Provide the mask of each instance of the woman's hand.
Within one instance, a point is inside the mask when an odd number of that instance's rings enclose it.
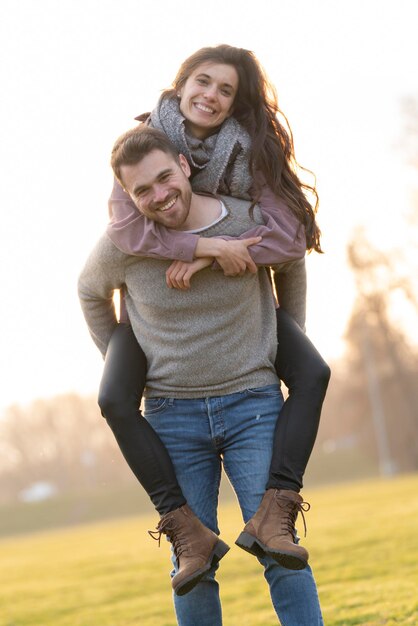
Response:
[[[174,288],[182,290],[188,290],[190,287],[190,281],[192,276],[199,271],[213,264],[213,258],[209,257],[203,257],[194,260],[193,262],[185,262],[177,260],[172,262],[172,263],[166,272],[166,283],[169,288]]]
[[[236,276],[243,275],[247,270],[253,273],[257,273],[257,268],[247,248],[261,241],[262,237],[253,237],[245,239],[234,239],[226,240],[219,238],[208,238],[200,237],[196,247],[195,255],[199,258],[209,256],[214,257],[226,276]]]
[[[226,276],[241,276],[247,271],[253,273],[257,273],[257,267],[252,258],[247,248],[261,241],[261,237],[255,237],[241,240],[222,240],[222,245],[219,253],[215,255],[215,259],[222,269]]]

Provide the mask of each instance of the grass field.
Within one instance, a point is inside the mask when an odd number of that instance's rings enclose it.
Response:
[[[174,626],[169,580],[169,546],[163,541],[160,550],[145,531],[155,526],[156,516],[148,516],[3,539],[0,543],[0,626]],[[370,481],[305,491],[304,496],[313,505],[308,517],[308,536],[303,542],[309,550],[318,585],[326,626],[418,626],[418,475],[385,481]],[[267,626],[277,624],[260,567],[255,558],[232,545],[242,526],[237,504],[221,505],[220,522],[223,538],[233,547],[220,565],[219,580],[221,584],[225,626]]]

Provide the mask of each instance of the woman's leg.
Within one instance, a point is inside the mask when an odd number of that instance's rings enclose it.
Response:
[[[146,361],[145,356],[137,341],[129,324],[118,324],[112,336],[107,350],[103,375],[100,386],[98,402],[103,416],[105,417],[128,464],[138,480],[147,492],[157,511],[162,516],[186,504],[186,500],[177,481],[169,454],[157,434],[141,414],[139,409],[146,378]]]
[[[229,548],[210,530],[201,523],[187,505],[186,500],[177,480],[173,465],[167,450],[156,432],[140,413],[139,408],[146,377],[146,362],[144,353],[138,344],[130,326],[125,324],[119,324],[113,334],[107,350],[104,371],[99,394],[99,404],[126,460],[137,478],[147,492],[161,517],[156,532],[149,533],[155,538],[161,537],[162,532],[168,536],[176,550],[182,552],[181,566],[172,584],[177,593],[184,595],[192,590],[212,564],[224,555]]]
[[[265,493],[256,514],[246,525],[236,542],[240,547],[256,556],[268,555],[284,567],[293,570],[306,568],[309,556],[306,549],[297,543],[296,538],[295,524],[298,514],[308,509],[309,505],[305,503],[299,493],[303,483],[303,476],[316,438],[322,406],[330,376],[330,369],[292,317],[279,308],[277,315],[278,349],[276,361],[276,371],[288,388],[289,394],[279,414],[275,427],[271,465]]]
[[[277,309],[277,320],[278,351],[275,364],[278,375],[288,389],[289,394],[279,414],[274,435],[273,452],[267,488],[291,490],[299,492],[303,485],[303,476],[316,438],[322,406],[330,377],[330,369],[311,342],[291,316],[281,309]]]

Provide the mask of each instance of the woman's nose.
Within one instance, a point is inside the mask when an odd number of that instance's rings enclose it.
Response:
[[[208,100],[212,100],[215,98],[216,94],[216,85],[208,85],[204,93],[204,95]]]

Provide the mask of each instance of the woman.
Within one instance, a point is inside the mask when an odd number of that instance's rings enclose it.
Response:
[[[294,169],[295,161],[291,136],[276,117],[279,112],[275,95],[253,54],[245,50],[223,45],[199,50],[182,64],[171,89],[164,92],[155,110],[139,119],[163,130],[188,160],[192,170],[191,180],[194,191],[223,194],[252,199],[260,204],[267,225],[244,234],[239,241],[224,241],[222,254],[216,259],[226,273],[238,273],[252,264],[245,252],[248,238],[261,235],[262,240],[251,247],[251,255],[260,266],[271,251],[282,261],[299,259],[306,249],[320,251],[320,232],[315,220],[315,211],[304,194],[305,190],[316,191],[300,182]],[[295,543],[293,529],[297,514],[306,506],[299,494],[304,472],[315,440],[321,409],[329,378],[329,369],[287,310],[304,326],[304,266],[298,263],[287,272],[274,276],[281,308],[277,310],[278,341],[279,345],[276,362],[277,373],[289,389],[289,396],[280,413],[276,428],[270,476],[259,511],[246,526],[237,541],[239,546],[257,556],[268,554],[287,569],[305,568],[308,560],[308,551]],[[161,516],[159,529],[170,537],[170,520],[186,503],[163,445],[138,410],[145,383],[146,360],[128,325],[122,323],[116,330],[109,344],[99,398],[99,404],[129,465],[147,492]],[[167,282],[170,287],[188,288],[194,269],[189,263],[194,257],[205,256],[205,241],[197,235],[170,231],[145,219],[116,182],[110,203],[112,219],[108,229],[109,238],[125,253],[175,259],[167,275]],[[263,527],[276,528],[272,541],[263,531]],[[195,585],[204,573],[196,571]],[[298,233],[298,242],[294,236],[296,222]]]

